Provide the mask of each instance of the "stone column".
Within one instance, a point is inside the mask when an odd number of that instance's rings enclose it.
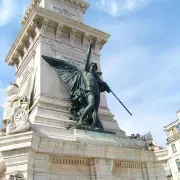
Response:
[[[4,180],[5,178],[5,169],[6,171],[5,163],[2,157],[1,152],[0,155],[0,180]]]
[[[5,162],[6,170],[5,175],[6,173],[6,179],[10,179],[8,178],[12,175],[16,175],[18,173],[22,174],[28,180],[34,180],[33,176],[34,176],[33,168],[34,164],[34,153],[30,150],[28,148],[26,149],[20,149],[8,151],[3,152],[2,154]]]
[[[83,38],[83,49],[86,50],[87,50],[88,46],[89,35],[86,33]]]
[[[62,32],[63,26],[63,25],[58,23],[56,30],[56,39],[59,40],[60,40]]]
[[[34,168],[34,180],[49,180],[49,176],[48,172],[49,166],[49,155],[47,154],[36,153]]]
[[[49,21],[50,20],[45,18],[42,23],[41,30],[40,30],[42,34],[46,34],[49,22]]]
[[[95,166],[94,159],[90,160],[90,168],[91,180],[96,180],[96,175]]]
[[[92,180],[96,179],[97,180],[112,180],[113,178],[112,174],[112,170],[114,165],[114,161],[110,159],[94,159],[94,166],[95,178]],[[92,172],[91,174],[93,174]]]
[[[97,39],[95,43],[95,53],[98,54],[99,54],[100,50],[100,44],[101,40],[99,39]]]
[[[142,172],[144,180],[149,180],[148,176],[148,172],[146,164],[142,164]]]
[[[146,162],[147,170],[148,178],[146,179],[151,180],[157,180],[157,178],[155,172],[155,167],[154,163],[148,162],[147,164]]]
[[[70,33],[70,45],[73,46],[74,46],[75,39],[76,33],[77,32],[75,28],[74,30],[73,27]]]

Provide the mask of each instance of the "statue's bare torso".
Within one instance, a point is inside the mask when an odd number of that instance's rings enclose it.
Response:
[[[84,71],[83,74],[82,74],[85,87],[85,91],[90,92],[99,93],[99,86],[97,80],[95,76],[92,72]]]

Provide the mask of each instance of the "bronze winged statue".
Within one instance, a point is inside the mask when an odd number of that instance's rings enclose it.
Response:
[[[56,71],[61,77],[64,82],[68,84],[71,88],[69,100],[72,102],[70,111],[74,115],[74,119],[77,120],[77,126],[90,126],[95,129],[99,129],[103,130],[103,126],[99,118],[98,113],[99,106],[100,102],[100,93],[106,91],[109,93],[111,91],[107,83],[100,79],[100,78],[97,73],[98,67],[96,63],[90,63],[91,52],[93,44],[91,42],[88,49],[88,51],[84,69],[80,71],[77,67],[70,64],[62,60],[57,59],[45,56],[42,56],[45,61],[52,67],[56,70]]]

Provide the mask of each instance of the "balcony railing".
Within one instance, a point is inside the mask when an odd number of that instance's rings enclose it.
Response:
[[[167,143],[169,143],[175,140],[180,138],[180,133],[178,133],[174,135],[169,137],[168,139],[167,137]]]

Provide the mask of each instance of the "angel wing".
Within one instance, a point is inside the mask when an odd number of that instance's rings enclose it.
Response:
[[[50,66],[54,68],[54,69],[61,77],[64,82],[68,84],[71,88],[71,93],[73,93],[78,89],[80,89],[84,87],[82,77],[82,71],[80,71],[77,67],[70,64],[62,60],[53,58],[52,57],[42,56],[42,57]]]

